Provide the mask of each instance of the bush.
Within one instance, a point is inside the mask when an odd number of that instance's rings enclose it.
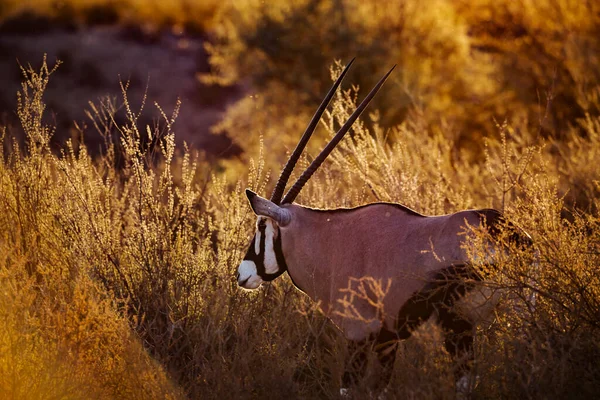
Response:
[[[1,314],[6,328],[0,338],[2,365],[14,368],[0,371],[2,383],[17,373],[18,379],[0,387],[5,393],[18,395],[35,380],[41,397],[61,392],[77,397],[82,393],[111,398],[224,398],[285,397],[336,398],[348,353],[345,340],[310,300],[296,290],[286,276],[252,293],[239,290],[233,273],[251,237],[253,216],[241,192],[245,185],[262,194],[272,187],[266,153],[256,152],[247,172],[218,171],[189,149],[175,148],[172,127],[174,118],[157,109],[163,125],[153,129],[138,126],[138,110],[132,110],[123,86],[124,106],[129,122],[115,128],[111,120],[115,109],[111,102],[100,102],[90,113],[106,139],[105,155],[93,160],[84,147],[66,146],[60,154],[53,154],[47,146],[54,129],[43,124],[43,91],[53,70],[44,65],[39,73],[29,69],[20,95],[18,113],[27,136],[26,147],[6,146],[0,154],[0,254]],[[501,255],[487,285],[505,293],[495,321],[478,329],[475,369],[479,378],[473,397],[594,397],[600,382],[596,363],[599,346],[600,276],[597,270],[599,233],[595,177],[581,167],[597,150],[594,137],[598,118],[592,115],[576,129],[582,134],[560,150],[578,153],[578,157],[566,162],[525,125],[501,125],[488,142],[480,163],[472,162],[458,147],[457,140],[429,126],[427,119],[416,112],[399,126],[386,130],[377,112],[357,125],[301,194],[298,201],[313,206],[352,206],[373,200],[399,201],[425,213],[437,214],[470,207],[498,206],[513,222],[533,235],[535,254],[516,247],[507,256]],[[439,344],[440,331],[426,323],[408,341],[397,344],[397,360],[390,397],[454,398],[453,363]],[[324,117],[322,130],[331,135],[355,105],[356,88],[338,94],[331,111]],[[580,191],[590,206],[585,214],[568,207],[559,191],[572,175],[578,173],[587,190]],[[365,380],[358,383],[356,393],[368,394],[368,377],[377,374],[377,366],[372,364]],[[110,141],[115,132],[121,147]],[[571,212],[571,220],[563,219],[564,210]],[[237,175],[233,182],[226,175]]]
[[[45,106],[42,101],[42,94],[54,69],[49,69],[44,61],[41,71],[23,70],[27,78],[18,97],[18,114],[27,137],[26,148],[20,149],[16,140],[5,158],[5,147],[0,153],[0,207],[2,216],[0,220],[0,247],[2,296],[0,301],[2,320],[0,390],[5,398],[160,398],[177,398],[181,394],[168,380],[162,367],[151,359],[130,329],[127,320],[117,312],[125,298],[101,286],[93,270],[106,264],[105,256],[90,262],[91,251],[100,247],[89,227],[99,220],[89,220],[90,214],[80,215],[83,197],[73,197],[70,176],[87,174],[86,182],[99,190],[96,172],[84,149],[78,158],[58,157],[49,152],[49,143],[53,129],[42,123]],[[98,197],[106,194],[97,190]],[[60,169],[68,164],[69,170]]]
[[[208,47],[214,72],[204,80],[222,85],[241,83],[250,87],[252,96],[244,98],[232,107],[216,131],[227,131],[241,147],[252,153],[256,152],[261,133],[266,147],[281,155],[292,146],[283,132],[300,132],[331,83],[324,67],[339,59],[345,62],[356,56],[358,60],[347,80],[366,90],[393,64],[399,65],[371,109],[379,109],[383,127],[417,120],[429,134],[440,132],[473,158],[481,157],[483,137],[499,137],[495,121],[508,120],[513,126],[564,142],[569,127],[586,114],[598,116],[597,90],[600,78],[595,67],[600,49],[599,33],[600,19],[596,3],[565,0],[533,2],[437,0],[433,2],[406,1],[382,4],[374,1],[336,0],[327,1],[271,2],[266,6],[260,1],[249,0],[229,4],[220,9],[214,31],[215,38]]]

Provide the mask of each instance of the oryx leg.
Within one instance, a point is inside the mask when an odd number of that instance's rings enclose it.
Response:
[[[342,381],[342,388],[349,388],[355,386],[359,381],[365,377],[368,361],[369,352],[374,351],[381,368],[381,371],[376,378],[373,389],[379,390],[387,386],[391,378],[396,355],[396,345],[398,337],[395,333],[382,329],[377,336],[372,337],[368,340],[356,342],[350,342],[348,348],[350,356],[346,366]]]
[[[456,370],[456,378],[460,378],[469,372],[471,364],[474,358],[473,351],[473,337],[474,329],[473,324],[451,309],[442,308],[438,312],[438,317],[445,336],[445,347],[448,352],[458,363]]]
[[[382,329],[377,338],[375,348],[378,360],[382,368],[382,371],[379,377],[378,382],[377,389],[385,389],[390,382],[392,376],[396,355],[397,345],[399,338],[397,334],[384,329]]]
[[[474,268],[468,265],[454,266],[444,273],[443,277],[440,281],[444,281],[440,295],[440,302],[437,307],[437,316],[445,337],[445,347],[448,353],[452,356],[456,363],[455,372],[455,379],[457,386],[457,392],[464,394],[470,392],[470,371],[474,358],[473,346],[474,324],[456,307],[456,303],[474,288],[475,282],[480,281],[481,277]]]
[[[346,363],[344,373],[342,379],[342,388],[349,388],[355,386],[365,374],[367,365],[367,358],[368,345],[367,341],[350,341],[348,344],[348,351],[349,357]]]
[[[426,321],[435,313],[445,335],[445,347],[448,352],[458,363],[456,373],[458,379],[464,376],[468,371],[473,359],[473,338],[474,328],[472,323],[455,310],[455,303],[473,289],[475,282],[482,280],[474,268],[468,264],[452,266],[441,271],[420,291],[414,294],[401,309],[398,318],[398,335],[400,339],[408,338],[415,329],[422,323]]]

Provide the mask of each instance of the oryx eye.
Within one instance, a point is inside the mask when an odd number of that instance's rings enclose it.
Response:
[[[258,229],[261,230],[266,228],[266,221],[264,220],[260,220],[258,223]]]

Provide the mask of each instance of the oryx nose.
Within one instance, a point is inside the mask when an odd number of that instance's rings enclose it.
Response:
[[[246,282],[251,278],[249,277],[242,281],[240,279],[240,274],[238,271],[236,278],[238,285],[243,287]]]

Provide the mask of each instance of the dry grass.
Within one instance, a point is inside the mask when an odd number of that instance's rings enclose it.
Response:
[[[227,125],[240,138],[256,135],[256,144],[244,141],[248,162],[228,161],[214,167],[193,151],[174,146],[173,116],[156,109],[163,122],[156,129],[139,125],[139,110],[131,108],[125,86],[122,93],[129,122],[116,127],[112,102],[99,102],[90,114],[105,142],[103,156],[93,159],[83,146],[67,145],[58,155],[48,148],[54,128],[45,124],[43,94],[53,70],[45,65],[39,72],[29,68],[19,98],[18,115],[27,138],[24,147],[4,136],[0,164],[0,394],[5,398],[114,398],[336,398],[348,353],[345,340],[310,300],[296,290],[286,275],[255,292],[240,291],[233,276],[250,237],[254,219],[241,191],[247,186],[264,195],[272,188],[271,166],[279,164],[286,148],[297,139],[314,96],[322,92],[319,77],[330,56],[319,65],[310,57],[290,77],[276,74],[286,62],[268,57],[259,59],[265,79],[255,100],[233,107]],[[536,255],[515,247],[509,256],[499,255],[488,285],[502,291],[502,300],[494,320],[477,331],[475,369],[479,379],[473,398],[592,398],[598,395],[600,376],[597,360],[600,353],[599,191],[600,127],[597,78],[579,73],[594,51],[565,58],[579,86],[562,87],[557,76],[554,95],[578,104],[574,111],[555,101],[544,119],[545,102],[535,98],[521,107],[524,98],[510,91],[500,97],[512,73],[498,73],[506,81],[497,88],[475,72],[487,65],[474,64],[469,29],[447,31],[441,20],[472,26],[475,16],[460,10],[460,2],[440,2],[440,17],[431,14],[399,20],[406,26],[398,33],[387,9],[378,13],[369,2],[336,2],[360,13],[349,13],[348,44],[355,40],[376,45],[387,29],[399,34],[398,42],[428,26],[441,36],[433,43],[408,44],[389,55],[387,45],[370,62],[383,65],[405,51],[409,51],[400,74],[379,101],[380,111],[363,118],[301,194],[298,202],[321,207],[350,206],[376,200],[397,201],[430,215],[466,208],[495,206],[534,237]],[[399,344],[390,398],[454,398],[454,365],[440,344],[440,332],[433,324],[425,324],[407,341]],[[340,8],[310,2],[267,10],[248,2],[227,7],[249,7],[243,24],[226,25],[230,35],[244,33],[226,46],[239,46],[238,53],[216,48],[213,62],[231,68],[222,78],[238,79],[245,64],[252,75],[261,69],[246,63],[265,42],[261,37],[270,31],[252,28],[267,14],[271,30],[286,25],[294,15],[291,27],[309,25],[306,19],[339,16]],[[360,91],[355,86],[338,95],[314,142],[332,134],[352,108]],[[419,88],[418,102],[407,104],[399,124],[385,104],[403,90],[399,82]],[[431,46],[446,40],[453,68],[470,67],[464,75],[438,74],[441,62]],[[520,24],[544,33],[545,26],[527,16],[539,5],[526,3],[522,12],[502,3],[508,16],[521,15]],[[483,122],[474,137],[479,153],[464,144],[465,121],[472,115]],[[374,362],[355,391],[368,396],[368,381],[379,372]],[[481,103],[462,103],[453,95],[462,90],[485,97]],[[505,106],[509,122],[496,125],[486,118]],[[574,24],[566,19],[575,39],[581,30],[593,32],[597,25]],[[417,80],[419,51],[429,51],[422,76]],[[481,3],[481,19],[501,5]],[[303,80],[293,96],[286,90],[293,78]],[[579,10],[574,4],[557,0],[550,3],[568,10]],[[418,15],[418,6],[407,1],[406,16]],[[302,36],[299,53],[315,38]],[[363,77],[378,68],[363,64]],[[371,13],[375,19],[360,19],[361,13]],[[436,91],[440,79],[450,85]],[[548,77],[533,61],[532,69]],[[483,95],[493,88],[498,97]],[[377,282],[384,296],[385,282]],[[324,38],[333,31],[325,25]],[[551,121],[560,114],[560,124]]]
[[[253,96],[241,99],[218,128],[231,134],[242,147],[257,152],[258,138],[245,135],[249,131],[263,133],[265,146],[282,155],[293,139],[281,135],[281,130],[301,131],[296,115],[302,114],[307,120],[328,88],[330,79],[324,66],[339,58],[345,62],[356,56],[360,61],[347,79],[366,91],[392,64],[399,64],[384,90],[374,101],[382,125],[389,128],[403,122],[418,124],[416,131],[443,135],[457,146],[453,151],[462,151],[480,163],[485,136],[499,138],[495,121],[508,121],[513,128],[525,132],[539,132],[540,136],[564,141],[570,126],[587,114],[598,115],[597,98],[599,41],[600,15],[597,3],[571,0],[521,1],[485,1],[437,0],[433,2],[406,1],[382,4],[378,2],[350,0],[275,2],[266,6],[259,0],[225,3],[218,15],[214,38],[209,47],[213,72],[205,80],[225,84],[242,81],[250,83],[254,90]],[[552,96],[549,107],[547,96],[550,92]]]

